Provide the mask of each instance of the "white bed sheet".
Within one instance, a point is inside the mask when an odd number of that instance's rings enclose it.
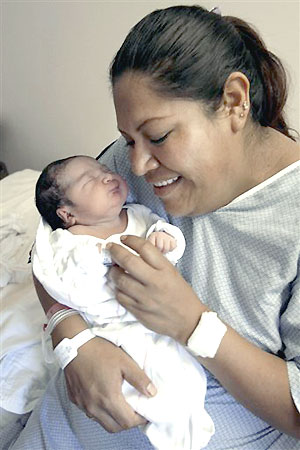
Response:
[[[37,400],[44,391],[47,384],[52,375],[57,370],[56,366],[46,364],[42,356],[41,341],[42,325],[44,321],[44,313],[39,302],[32,282],[31,265],[27,263],[30,249],[34,241],[36,231],[39,220],[39,215],[34,202],[34,191],[36,182],[40,172],[27,169],[12,174],[0,181],[0,303],[0,402],[2,422],[6,423],[5,411],[17,414],[23,414],[32,410]],[[7,413],[8,418],[15,417]]]

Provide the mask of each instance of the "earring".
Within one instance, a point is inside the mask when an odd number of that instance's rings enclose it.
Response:
[[[245,101],[244,101],[242,105],[243,110],[246,111],[249,107],[248,103]],[[245,116],[244,112],[241,112],[239,116],[241,117],[239,118],[243,118]]]

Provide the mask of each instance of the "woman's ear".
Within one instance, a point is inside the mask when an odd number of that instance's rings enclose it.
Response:
[[[239,72],[234,72],[230,74],[225,83],[224,88],[222,103],[223,108],[225,108],[231,120],[232,131],[235,132],[239,131],[244,128],[249,114],[250,106],[250,99],[249,94],[250,84],[248,79],[243,73]]]
[[[62,206],[58,208],[57,207],[56,213],[60,219],[64,222],[66,228],[68,228],[71,226],[75,225],[76,221],[75,217],[72,215],[67,206]]]

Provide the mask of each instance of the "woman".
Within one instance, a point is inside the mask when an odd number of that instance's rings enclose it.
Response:
[[[132,29],[112,63],[111,76],[118,127],[123,137],[100,160],[128,179],[131,167],[130,185],[132,200],[146,204],[159,214],[168,213],[170,221],[180,227],[187,239],[187,249],[179,268],[181,275],[163,259],[157,250],[140,238],[128,237],[125,243],[141,255],[136,257],[117,245],[111,245],[111,255],[117,265],[110,270],[109,279],[115,284],[118,301],[140,321],[155,332],[170,336],[193,351],[200,363],[207,369],[208,387],[206,407],[215,424],[216,432],[207,449],[233,449],[300,448],[300,374],[299,257],[299,148],[291,137],[282,113],[286,97],[285,73],[278,59],[267,50],[258,36],[246,23],[231,17],[223,17],[198,7],[179,6],[156,11],[146,17]],[[43,442],[44,448],[132,449],[152,448],[136,426],[145,423],[125,402],[121,392],[121,385],[124,378],[144,395],[156,395],[150,380],[122,350],[105,341],[93,339],[79,349],[78,356],[69,363],[64,372],[70,398],[83,412],[68,402],[62,374],[54,381],[13,448],[34,448],[34,442]],[[71,316],[60,322],[52,334],[54,346],[65,337],[73,337],[87,327],[79,316]],[[37,283],[37,289],[46,312],[54,302]],[[204,312],[216,312],[219,318],[213,321],[211,314],[207,327],[200,323]],[[55,423],[65,420],[63,436],[55,434]],[[226,331],[218,336],[218,332],[225,323]],[[196,339],[199,329],[205,339]]]

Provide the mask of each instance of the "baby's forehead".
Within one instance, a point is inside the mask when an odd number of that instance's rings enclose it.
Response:
[[[69,161],[69,163],[65,166],[64,170],[60,173],[59,180],[58,180],[62,187],[66,190],[71,186],[79,182],[88,176],[92,176],[100,171],[100,172],[105,173],[112,173],[108,167],[100,163],[95,159],[91,157],[85,156],[77,156]]]
[[[66,170],[70,172],[73,171],[82,172],[91,170],[95,169],[99,170],[100,169],[104,171],[104,172],[108,170],[108,168],[97,160],[91,157],[85,156],[78,156],[70,160],[69,164],[66,166]]]

